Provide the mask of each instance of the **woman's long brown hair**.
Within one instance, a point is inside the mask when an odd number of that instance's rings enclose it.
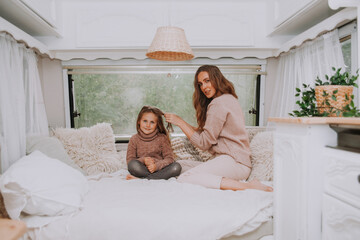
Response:
[[[201,90],[198,81],[198,77],[199,73],[203,72],[207,72],[209,76],[209,80],[216,91],[215,95],[216,94],[220,93],[220,95],[227,93],[232,95],[236,98],[238,98],[235,92],[234,86],[230,81],[225,78],[220,70],[217,66],[211,65],[204,65],[199,67],[195,75],[194,82],[194,86],[195,90],[193,96],[193,104],[196,111],[196,116],[199,130],[203,130],[204,124],[205,126],[207,108],[210,103],[212,99],[207,98]]]
[[[143,106],[138,115],[138,117],[136,123],[136,128],[139,133],[140,129],[140,121],[143,115],[150,112],[154,114],[157,118],[157,126],[158,132],[166,135],[170,143],[170,139],[169,132],[173,132],[173,129],[171,124],[169,122],[168,124],[166,128],[165,128],[162,116],[165,114],[159,109],[155,107],[149,106]]]

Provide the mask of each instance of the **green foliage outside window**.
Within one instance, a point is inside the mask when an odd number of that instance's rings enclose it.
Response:
[[[76,128],[92,126],[99,122],[107,122],[111,123],[115,134],[120,135],[133,135],[136,131],[136,120],[139,110],[145,105],[150,105],[155,106],[165,112],[173,112],[184,118],[184,120],[197,127],[194,108],[192,104],[193,84],[194,72],[177,74],[161,73],[153,72],[155,73],[135,74],[131,73],[103,74],[75,74],[71,76],[74,81],[74,95],[75,109],[82,114],[74,119]],[[247,125],[255,125],[255,115],[247,116],[248,109],[254,107],[256,86],[256,75],[242,75],[242,81],[233,81],[243,109]],[[238,77],[230,73],[227,77],[230,80]],[[175,133],[179,133],[182,131],[175,126]]]

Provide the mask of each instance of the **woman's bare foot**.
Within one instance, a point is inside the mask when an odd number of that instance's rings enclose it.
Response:
[[[138,177],[136,177],[130,174],[129,173],[126,177],[126,180],[129,180],[138,179]]]
[[[240,181],[232,179],[226,178],[224,177],[221,182],[220,187],[220,189],[225,190],[231,190],[238,191],[236,190],[255,189],[270,192],[274,191],[273,190],[273,188],[269,186],[262,184],[259,180],[255,179],[251,181],[247,182]]]
[[[261,190],[269,192],[272,192],[273,190],[273,188],[269,186],[262,184],[259,180],[255,179],[253,180],[248,182],[250,186],[250,188],[254,189]]]

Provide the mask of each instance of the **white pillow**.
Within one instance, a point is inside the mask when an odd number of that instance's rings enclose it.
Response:
[[[38,150],[46,155],[46,156],[57,159],[70,166],[81,172],[83,174],[85,174],[85,171],[75,164],[75,162],[69,157],[60,140],[55,137],[41,136],[28,136],[26,139],[26,153],[27,155],[34,151]]]
[[[71,167],[56,159],[48,157],[39,151],[34,151],[31,154],[20,159],[7,169],[0,179],[0,189],[4,199],[6,209],[9,215],[13,219],[20,219],[21,213],[40,216],[56,216],[69,214],[81,209],[83,198],[89,188],[87,180],[83,174]]]

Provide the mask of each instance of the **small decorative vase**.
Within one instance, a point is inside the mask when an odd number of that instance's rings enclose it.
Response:
[[[351,98],[353,91],[353,86],[333,85],[324,85],[320,86],[315,86],[315,95],[318,109],[320,114],[322,114],[326,112],[329,113],[328,117],[342,117],[343,108],[351,102]]]

